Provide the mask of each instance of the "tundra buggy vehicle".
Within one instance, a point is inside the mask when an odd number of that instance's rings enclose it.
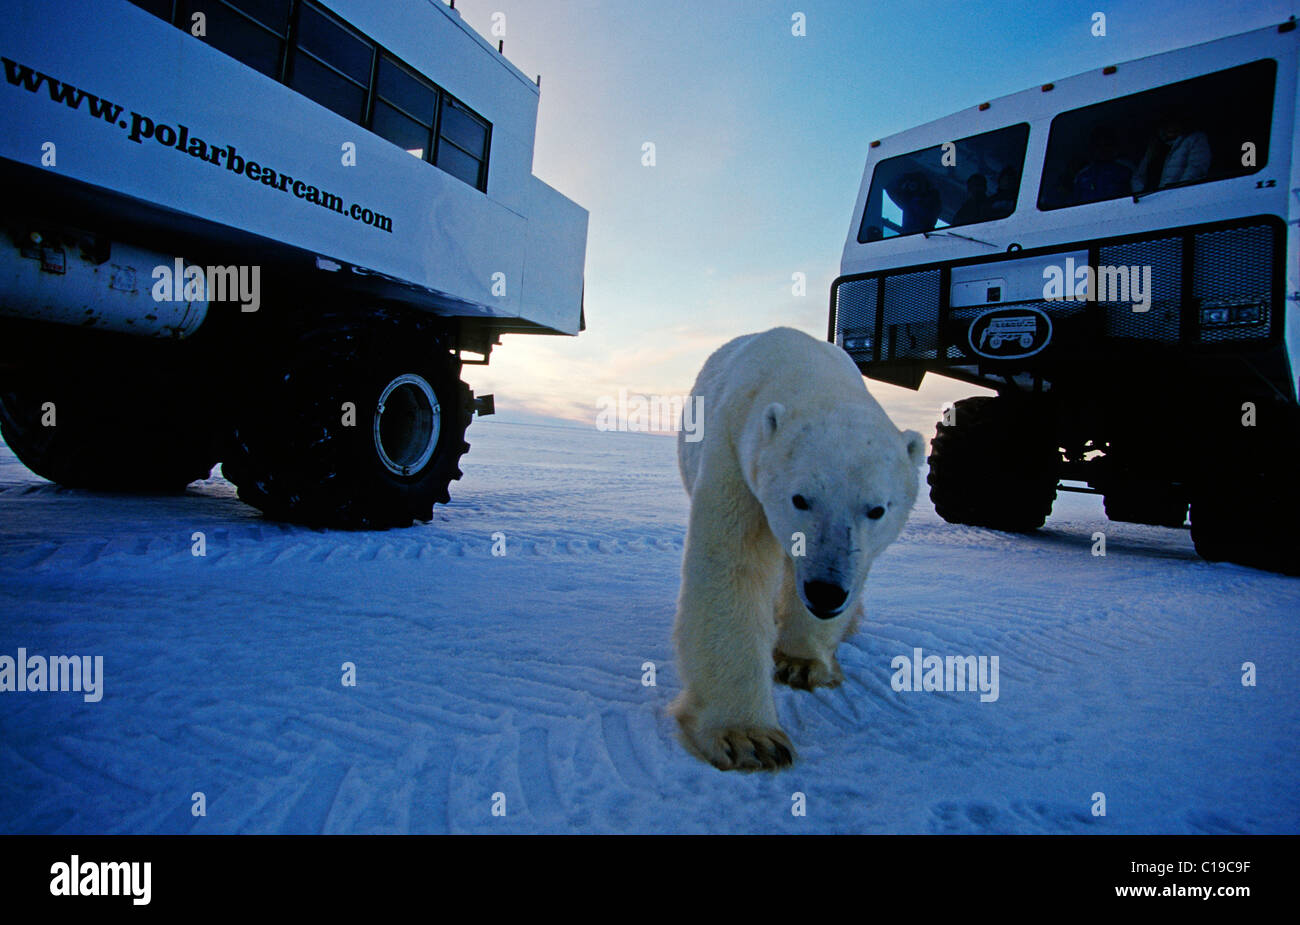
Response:
[[[503,333],[576,334],[581,330],[587,212],[530,174],[540,88],[437,0],[11,0],[0,45],[0,168],[6,192],[0,210],[0,425],[6,443],[31,470],[68,487],[173,491],[208,475],[217,461],[242,498],[272,517],[321,526],[404,527],[448,499],[473,413],[492,413],[491,395],[475,399],[460,379],[462,363],[485,363]]]
[[[949,522],[1031,532],[1043,524],[1059,489],[1101,493],[1111,520],[1177,527],[1188,521],[1200,556],[1300,574],[1300,414],[1297,403],[1297,360],[1300,356],[1300,149],[1297,145],[1297,32],[1292,22],[1100,69],[985,103],[871,144],[830,307],[829,338],[846,350],[867,377],[916,390],[927,372],[986,387],[997,396],[968,398],[945,410],[932,445],[928,479],[935,508]]]

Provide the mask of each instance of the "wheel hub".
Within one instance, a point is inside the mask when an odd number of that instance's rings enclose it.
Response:
[[[393,378],[381,393],[373,420],[373,442],[378,457],[385,468],[396,475],[409,476],[422,470],[433,456],[440,432],[440,407],[433,389],[423,377],[415,374],[406,374]]]

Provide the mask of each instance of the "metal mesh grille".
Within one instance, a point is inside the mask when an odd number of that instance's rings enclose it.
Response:
[[[848,352],[855,360],[866,361],[873,359],[874,353],[878,278],[842,282],[836,289],[836,343]]]
[[[882,338],[882,358],[935,359],[937,352],[941,272],[936,269],[887,277],[885,281]]]
[[[1182,295],[1181,286],[1183,249],[1181,237],[1170,237],[1099,248],[1097,282],[1098,305],[1104,320],[1104,337],[1140,339],[1175,345],[1180,340]],[[1147,311],[1135,311],[1136,295],[1134,281],[1147,301]],[[1106,268],[1118,269],[1119,273],[1105,273]]]
[[[940,339],[945,343],[941,359],[953,361],[973,360],[965,335],[972,321],[989,309],[1019,305],[1040,310],[1052,319],[1056,335],[1062,333],[1058,323],[1065,322],[1072,337],[1092,336],[1099,330],[1102,337],[1175,346],[1197,337],[1201,343],[1238,343],[1268,337],[1272,326],[1276,231],[1270,224],[1202,231],[1189,237],[1181,232],[1147,240],[1099,246],[1094,287],[1097,301],[1076,300],[1011,302],[950,309],[940,327],[940,269],[884,274],[883,306],[878,306],[879,277],[845,281],[836,290],[836,339],[858,362],[938,359]],[[1210,324],[1203,313],[1213,307],[1227,311],[1226,322]],[[1185,247],[1191,247],[1191,277],[1184,280]],[[876,331],[877,308],[883,324]],[[853,338],[858,350],[845,346]],[[1085,312],[1096,319],[1083,323]]]
[[[1204,233],[1196,235],[1191,289],[1200,309],[1221,305],[1240,306],[1258,303],[1258,321],[1223,325],[1202,325],[1199,338],[1205,343],[1243,340],[1266,337],[1269,333],[1273,258],[1273,231],[1265,226],[1253,226]]]

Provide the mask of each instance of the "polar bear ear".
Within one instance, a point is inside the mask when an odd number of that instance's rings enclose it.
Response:
[[[919,467],[925,460],[925,439],[921,434],[913,430],[909,430],[901,432],[910,462]]]
[[[774,436],[779,427],[780,422],[785,413],[785,409],[783,405],[774,402],[765,409],[763,415],[763,428],[764,436],[768,438]]]

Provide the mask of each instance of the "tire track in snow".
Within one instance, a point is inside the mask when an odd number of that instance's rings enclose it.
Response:
[[[626,717],[621,713],[614,711],[604,711],[601,715],[601,729],[604,748],[616,773],[626,787],[636,790],[654,790],[658,788],[658,784],[646,767],[639,755],[630,732]]]
[[[307,774],[307,783],[302,788],[297,798],[288,809],[280,825],[276,827],[276,831],[306,834],[322,834],[336,805],[341,786],[349,771],[348,767],[340,764],[328,763]]]
[[[516,756],[519,781],[527,809],[536,821],[542,821],[543,817],[561,816],[564,810],[556,785],[549,749],[549,733],[543,727],[533,726],[524,730],[519,737],[519,750]]]
[[[943,801],[930,807],[927,829],[934,834],[1000,834],[1032,832],[1057,834],[1095,832],[1104,821],[1103,817],[1092,818],[1086,809],[1074,806],[1036,801],[1016,800],[1004,807],[983,801]]]
[[[315,564],[444,558],[492,558],[490,533],[469,540],[464,534],[421,536],[417,527],[397,541],[358,540],[355,533],[314,531],[290,526],[272,537],[261,527],[228,528],[224,539],[214,534],[205,538],[206,555],[193,555],[193,530],[187,527],[170,534],[94,540],[73,537],[42,541],[36,549],[12,536],[0,542],[0,571],[73,571],[92,568],[114,568],[193,559],[198,567],[228,569],[285,566],[305,561]],[[542,557],[577,558],[591,556],[621,556],[650,549],[677,553],[683,549],[682,530],[674,529],[674,536],[667,537],[639,532],[606,537],[509,533],[507,549]]]

